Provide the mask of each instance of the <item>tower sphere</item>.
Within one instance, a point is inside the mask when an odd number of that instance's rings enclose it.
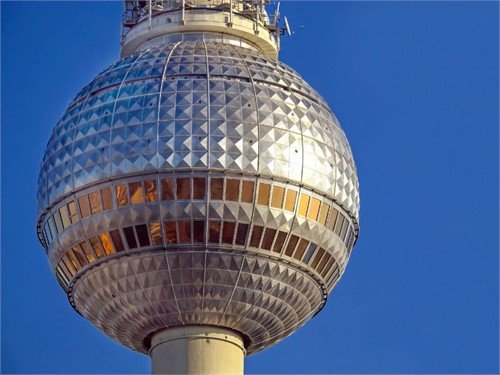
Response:
[[[38,235],[48,254],[50,266],[75,310],[107,335],[135,351],[149,353],[152,335],[166,328],[201,325],[223,327],[242,334],[247,354],[267,348],[295,331],[318,312],[343,273],[358,233],[358,180],[350,148],[339,123],[323,99],[291,68],[264,53],[257,44],[240,37],[205,32],[157,38],[133,47],[138,49],[104,70],[75,96],[53,130],[42,163],[38,186]]]

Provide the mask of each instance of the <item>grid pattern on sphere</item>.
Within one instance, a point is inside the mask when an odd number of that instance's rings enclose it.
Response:
[[[357,219],[359,203],[357,176],[349,145],[339,124],[320,96],[291,69],[282,63],[265,57],[254,51],[216,42],[185,42],[154,48],[115,63],[100,74],[76,96],[56,126],[47,146],[39,178],[38,207],[40,213],[67,194],[100,181],[134,174],[198,169],[231,171],[279,178],[308,186],[334,199]]]

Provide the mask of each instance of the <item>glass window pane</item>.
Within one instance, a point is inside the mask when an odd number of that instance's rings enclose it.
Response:
[[[322,248],[320,248],[318,252],[316,254],[314,258],[312,263],[311,264],[312,268],[316,269],[317,266],[319,262],[325,253],[325,250]]]
[[[124,245],[119,230],[112,230],[114,231],[110,231],[110,233],[113,243],[114,247],[118,253],[124,251]]]
[[[325,254],[321,260],[317,268],[317,272],[321,274],[326,264],[331,258],[330,254],[329,254],[325,252]]]
[[[322,224],[325,225],[328,214],[330,207],[330,205],[326,203],[323,203],[321,207],[321,208],[318,221]]]
[[[271,186],[268,184],[263,183],[259,183],[258,198],[257,204],[262,205],[267,205],[269,204],[270,190]]]
[[[174,194],[174,185],[173,187],[174,182],[173,179],[163,179],[161,180],[162,188],[162,200],[173,200],[175,199]]]
[[[260,242],[264,228],[260,226],[254,226],[253,229],[252,235],[249,246],[258,248],[260,244]]]
[[[239,199],[239,188],[240,180],[234,179],[227,179],[226,182],[226,197],[225,195],[226,200],[233,201],[238,201]]]
[[[249,226],[249,224],[243,224],[241,222],[238,226],[235,240],[235,244],[244,246],[245,244],[248,232]]]
[[[297,196],[297,191],[288,189],[287,191],[284,209],[289,211],[292,212],[295,210],[295,204]]]
[[[251,203],[253,203],[254,195],[254,189],[255,185],[254,181],[250,181],[244,180],[242,184],[242,188],[241,199],[242,202]]]
[[[334,259],[334,258],[330,256],[330,258],[328,262],[325,266],[325,267],[319,270],[320,273],[323,278],[325,278],[328,273],[331,269],[335,260]]]
[[[97,191],[95,192],[93,192],[88,195],[89,197],[90,205],[91,209],[91,213],[94,214],[101,212],[101,205],[99,195]]]
[[[291,257],[295,248],[296,245],[299,240],[299,237],[292,235],[288,243],[287,247],[285,251],[285,255]]]
[[[309,204],[310,196],[303,193],[301,193],[300,196],[298,212],[298,215],[305,216],[306,216],[307,210]]]
[[[349,226],[349,221],[346,219],[345,218],[343,225],[340,235],[341,240],[344,241],[347,230]]]
[[[69,285],[70,279],[69,281],[68,275],[66,275],[61,266],[61,264],[60,262],[56,270],[56,271],[62,280],[65,286],[67,287]]]
[[[144,183],[146,199],[147,202],[156,202],[158,199],[157,185],[156,180],[145,180]]]
[[[90,214],[90,208],[87,195],[86,195],[78,198],[78,202],[80,210],[81,216],[83,218],[85,218],[89,216]]]
[[[283,187],[278,186],[274,186],[273,189],[271,202],[271,206],[275,208],[280,208],[282,207],[285,190]]]
[[[53,215],[54,220],[56,227],[57,233],[61,233],[63,231],[63,227],[61,217],[59,211],[56,211]]]
[[[117,203],[118,207],[123,207],[128,205],[128,199],[127,186],[125,185],[119,185],[115,187],[115,188]]]
[[[66,265],[62,259],[61,260],[58,265],[61,269],[68,280],[68,281],[71,280],[71,279],[74,274],[74,272],[71,272]],[[73,269],[74,271],[74,268]]]
[[[143,247],[150,246],[149,233],[148,229],[146,225],[138,225],[134,228],[136,228],[137,235],[139,242],[140,246]]]
[[[74,266],[70,260],[67,255],[63,255],[62,258],[61,258],[64,264],[70,273],[71,276],[73,276],[76,274],[76,270]]]
[[[219,221],[210,221],[209,234],[209,242],[214,243],[219,243],[219,241],[221,230],[221,222]]]
[[[306,239],[301,239],[293,256],[296,259],[300,261],[302,258],[308,245],[309,245],[309,241],[305,240]]]
[[[199,221],[195,220],[193,223],[193,232],[194,242],[204,243],[205,241],[205,221]]]
[[[106,232],[99,235],[101,242],[103,246],[104,252],[105,250],[106,255],[110,255],[114,253],[115,253],[115,251],[112,242],[111,237],[109,233]]]
[[[102,247],[102,245],[98,237],[96,235],[95,237],[88,238],[90,242],[95,254],[96,254],[97,258],[100,258],[104,256],[104,251]]]
[[[123,230],[129,249],[132,249],[137,248],[137,243],[133,227],[125,227],[127,228],[123,228]]]
[[[282,231],[279,231],[274,245],[273,248],[273,252],[280,253],[282,249],[287,236],[287,233]]]
[[[342,227],[344,222],[344,218],[343,215],[339,214],[335,227],[334,232],[339,235],[340,235]]]
[[[104,210],[108,210],[113,209],[113,201],[112,197],[111,190],[110,188],[106,188],[101,190],[101,196]]]
[[[142,183],[140,182],[135,182],[133,183],[129,183],[130,199],[131,204],[142,204],[143,202],[143,194]]]
[[[193,178],[193,199],[205,199],[206,195],[205,193],[206,191],[206,182],[205,178]]]
[[[332,208],[330,212],[330,215],[327,226],[327,229],[332,230],[333,230],[334,227],[337,219],[338,213],[338,211],[334,208]]]
[[[313,197],[310,202],[308,214],[308,218],[315,221],[317,220],[318,215],[321,202],[319,199]]]
[[[236,224],[232,222],[223,222],[222,240],[221,238],[222,243],[231,244],[232,244],[233,240],[234,233],[236,226]]]
[[[209,181],[211,181],[211,187],[210,185],[211,193],[211,199],[214,200],[222,200],[223,196],[223,179],[221,178],[213,178]]]
[[[78,260],[79,263],[83,266],[87,265],[88,263],[87,259],[79,245],[76,245],[72,247],[72,250],[74,254]]]
[[[191,194],[191,179],[189,178],[178,178],[176,182],[177,184],[177,199],[179,200],[186,199],[190,199]]]
[[[76,205],[74,201],[70,202],[69,202],[67,206],[71,222],[71,223],[75,223],[80,220],[79,219],[76,208]]]
[[[77,258],[71,249],[67,253],[68,256],[74,266],[76,270],[78,270],[82,267]]]
[[[273,242],[276,231],[275,229],[267,228],[266,228],[262,242],[261,246],[263,249],[270,250]]]
[[[303,259],[304,264],[305,263],[309,263],[309,262],[313,255],[317,247],[317,245],[311,242]]]
[[[59,209],[60,216],[61,215],[63,227],[66,228],[71,224],[71,222],[65,205]]]
[[[191,235],[191,221],[186,220],[185,220],[178,221],[178,223],[179,243],[190,243],[192,242]]]
[[[154,245],[161,245],[163,242],[160,223],[159,222],[149,223],[149,227],[152,243]]]
[[[177,243],[176,224],[176,222],[174,221],[168,221],[170,222],[165,222],[165,230],[167,238],[167,244],[173,244]]]
[[[95,257],[86,241],[84,241],[79,244],[83,251],[89,263],[91,263],[95,261]]]

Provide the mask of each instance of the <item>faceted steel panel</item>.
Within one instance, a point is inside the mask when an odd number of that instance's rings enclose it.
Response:
[[[290,68],[251,49],[215,42],[192,41],[158,46],[109,66],[76,95],[52,133],[43,160],[38,187],[39,237],[49,256],[51,267],[75,309],[110,337],[135,350],[148,353],[148,337],[160,329],[179,325],[200,324],[218,325],[237,330],[245,336],[248,354],[264,349],[295,331],[323,307],[327,296],[342,276],[358,234],[359,197],[356,170],[345,134],[323,99]]]

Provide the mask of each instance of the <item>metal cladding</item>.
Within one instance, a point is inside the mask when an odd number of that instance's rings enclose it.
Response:
[[[155,46],[112,64],[77,94],[55,128],[46,149],[38,183],[39,238],[46,249],[52,269],[74,308],[103,332],[133,350],[148,353],[150,336],[164,328],[186,325],[211,325],[229,328],[245,335],[247,353],[257,352],[287,337],[317,313],[344,271],[358,232],[358,181],[350,148],[340,125],[322,98],[292,69],[252,48],[245,48],[227,43],[197,40]]]

